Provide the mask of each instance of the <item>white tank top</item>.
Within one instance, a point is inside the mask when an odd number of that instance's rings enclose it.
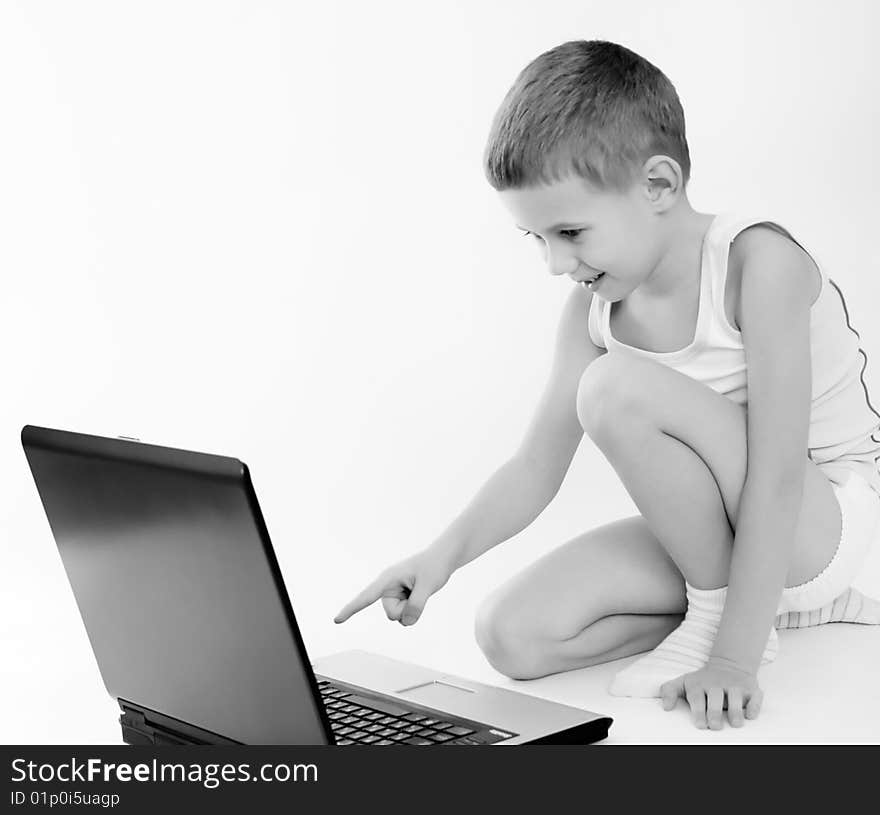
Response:
[[[812,396],[808,446],[808,456],[836,482],[844,473],[833,474],[841,469],[857,470],[880,495],[880,435],[880,416],[870,404],[863,374],[868,358],[859,345],[859,336],[851,326],[842,293],[817,262],[821,278],[820,293],[811,308],[810,334],[812,365]],[[610,328],[610,304],[597,294],[592,297],[588,322],[590,336],[594,344],[613,353],[633,353],[665,364],[705,384],[739,404],[747,405],[747,378],[745,354],[741,335],[728,321],[723,305],[730,243],[746,227],[761,223],[770,226],[800,245],[782,226],[764,219],[727,213],[715,216],[705,236],[702,249],[699,309],[694,339],[687,347],[671,352],[654,352],[619,342],[612,336]]]

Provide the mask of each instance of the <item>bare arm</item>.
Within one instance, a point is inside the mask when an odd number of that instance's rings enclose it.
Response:
[[[550,375],[534,415],[516,452],[490,477],[465,509],[429,548],[446,558],[452,572],[518,533],[535,520],[557,494],[583,435],[576,408],[577,391],[581,375],[590,363],[604,352],[593,344],[589,336],[587,321],[592,293],[577,285],[565,303],[558,326],[554,357]]]
[[[790,242],[767,229],[747,232],[749,253],[744,260],[742,280],[742,331],[748,367],[748,465],[735,535],[726,603],[711,657],[754,673],[758,668],[791,561],[799,512],[802,505],[808,441],[811,389],[810,306],[816,271]]]

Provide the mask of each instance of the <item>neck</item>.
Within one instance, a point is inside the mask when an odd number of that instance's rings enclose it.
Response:
[[[710,214],[696,212],[685,199],[674,209],[664,215],[665,248],[655,268],[638,288],[639,293],[654,298],[675,298],[691,292],[695,281],[699,281],[701,268],[703,239],[714,217]]]

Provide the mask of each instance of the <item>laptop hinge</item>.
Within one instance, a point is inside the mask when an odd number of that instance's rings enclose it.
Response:
[[[130,745],[152,745],[156,746],[169,745],[237,745],[242,743],[224,737],[185,722],[180,721],[118,698],[121,711],[119,721],[122,731],[123,742]]]

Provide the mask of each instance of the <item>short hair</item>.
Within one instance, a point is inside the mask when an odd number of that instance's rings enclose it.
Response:
[[[569,41],[538,56],[522,70],[495,115],[484,154],[483,165],[488,182],[498,191],[556,182],[573,172],[601,189],[623,190],[632,183],[645,160],[655,154],[667,155],[680,163],[685,185],[691,175],[683,109],[673,84],[658,68],[640,56],[618,44],[597,40]]]

